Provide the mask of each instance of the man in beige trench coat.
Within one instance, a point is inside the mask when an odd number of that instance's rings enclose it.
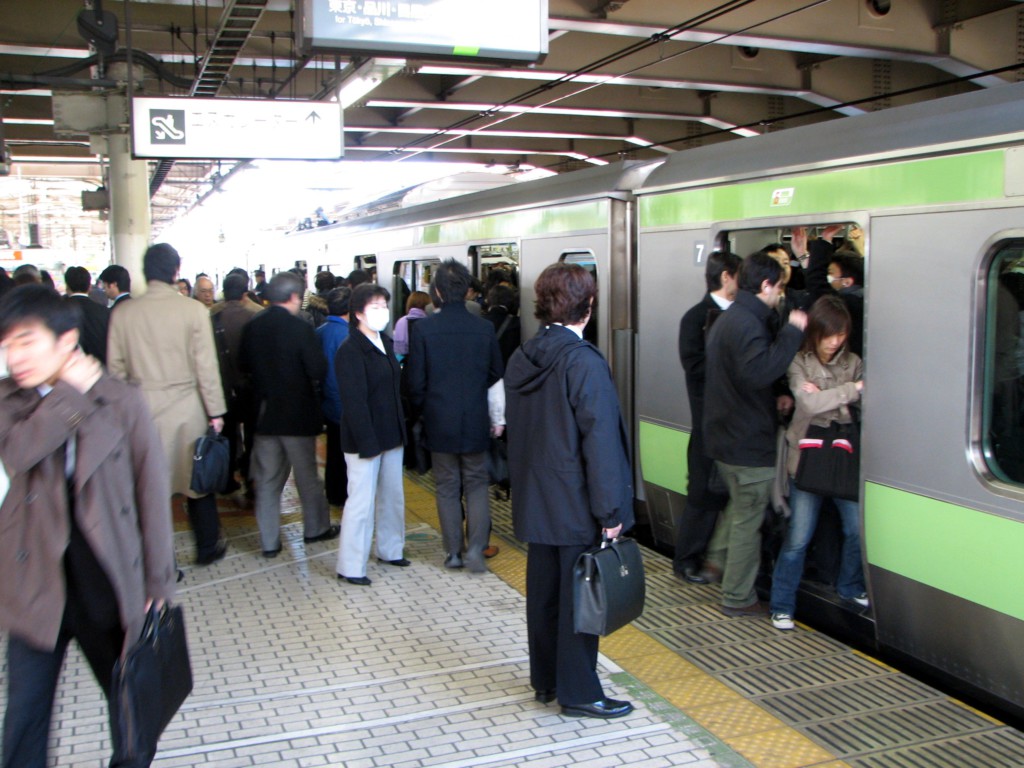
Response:
[[[205,434],[208,424],[220,433],[226,411],[210,315],[205,306],[181,295],[175,286],[180,265],[179,254],[169,244],[152,245],[144,254],[143,271],[147,281],[147,293],[122,306],[111,318],[108,341],[108,369],[111,374],[140,385],[149,406],[171,468],[171,494],[185,494],[189,517],[196,543],[196,563],[207,565],[223,557],[227,546],[221,539],[214,494],[200,496],[191,490],[192,457],[196,440]]]

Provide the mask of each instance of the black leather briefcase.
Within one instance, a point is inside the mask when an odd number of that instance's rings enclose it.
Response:
[[[193,492],[203,495],[222,492],[227,486],[230,479],[230,445],[227,437],[217,433],[210,427],[205,435],[196,441],[194,451],[190,487]]]
[[[601,545],[580,555],[574,568],[574,624],[576,632],[606,636],[642,615],[645,599],[645,576],[640,549],[635,540],[623,538],[603,541]]]

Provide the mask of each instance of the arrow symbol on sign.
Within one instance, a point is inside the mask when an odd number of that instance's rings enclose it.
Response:
[[[319,115],[314,111],[307,116],[306,120],[311,121],[315,124],[318,119],[321,119]]]

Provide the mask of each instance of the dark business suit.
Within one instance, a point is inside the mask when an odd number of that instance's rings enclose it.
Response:
[[[274,305],[254,316],[243,329],[241,349],[242,371],[249,373],[257,415],[256,434],[251,469],[256,492],[256,514],[263,550],[269,552],[280,548],[280,503],[282,490],[289,474],[293,468],[303,510],[305,539],[319,536],[330,527],[329,511],[323,485],[317,471],[315,441],[324,426],[319,392],[326,373],[327,363],[311,326],[282,307]]]
[[[729,500],[726,495],[712,492],[708,487],[714,464],[713,460],[705,455],[703,447],[703,421],[705,377],[705,338],[712,322],[722,311],[709,293],[702,300],[684,314],[680,324],[678,345],[680,359],[685,373],[687,392],[691,414],[691,433],[687,453],[688,482],[687,487],[687,500],[677,525],[674,561],[672,566],[677,573],[682,574],[688,569],[697,571],[702,564],[704,553],[711,538],[719,514]]]
[[[110,311],[112,311],[121,304],[131,299],[132,297],[129,293],[125,293],[114,300],[110,307]]]
[[[86,353],[98,359],[102,364],[106,366],[107,337],[110,311],[106,307],[102,306],[91,300],[87,294],[73,294],[68,297],[68,301],[73,301],[82,313],[83,319],[80,336],[80,345]]]

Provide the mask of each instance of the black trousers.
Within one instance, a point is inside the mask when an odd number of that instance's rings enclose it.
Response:
[[[197,557],[201,558],[213,555],[216,550],[220,535],[220,527],[215,494],[209,494],[196,499],[186,498],[186,506],[196,545]]]
[[[556,690],[559,703],[565,706],[593,703],[605,697],[596,670],[599,636],[590,634],[578,634],[574,631],[572,570],[579,555],[590,547],[586,545],[555,546],[529,543],[527,563],[527,615],[531,684],[536,691]]]
[[[340,425],[325,419],[326,427],[326,447],[325,476],[324,480],[326,496],[329,504],[335,506],[343,507],[347,499],[347,468],[340,440]]]
[[[96,624],[80,606],[69,604],[65,610],[57,645],[52,651],[41,651],[30,646],[15,636],[9,636],[7,665],[8,695],[4,723],[2,768],[45,768],[47,764],[47,742],[50,729],[54,696],[67,648],[72,639],[76,640],[109,701],[113,668],[122,650],[124,631],[120,626],[101,626]],[[126,768],[146,765],[126,759],[115,752],[110,763],[111,768]],[[111,716],[110,724],[113,741],[117,743],[116,720]],[[117,601],[112,591],[108,599]]]
[[[702,432],[700,427],[694,426],[687,452],[688,479],[686,503],[677,523],[673,569],[681,574],[688,568],[696,570],[701,567],[706,549],[711,538],[719,515],[728,502],[728,496],[711,492],[708,486],[714,462],[704,454]]]
[[[248,488],[251,479],[250,470],[251,458],[255,435],[256,415],[251,396],[246,392],[231,397],[228,401],[228,410],[224,417],[225,423],[223,433],[229,440],[230,464],[230,471],[232,480],[238,470]]]

